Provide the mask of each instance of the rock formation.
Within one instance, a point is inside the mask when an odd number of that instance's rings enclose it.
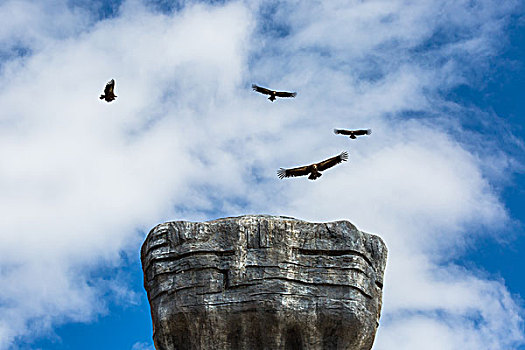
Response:
[[[169,222],[157,226],[148,234],[141,251],[145,287],[147,291],[154,326],[153,337],[157,350],[191,349],[334,349],[369,350],[372,346],[380,315],[384,268],[386,263],[387,249],[379,237],[358,231],[350,222],[311,223],[286,217],[250,215],[204,222]]]

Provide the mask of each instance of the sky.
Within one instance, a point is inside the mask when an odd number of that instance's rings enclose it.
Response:
[[[374,349],[471,350],[525,349],[523,257],[525,212],[524,137],[525,29],[524,4],[518,0],[332,0],[328,1],[66,0],[0,0],[0,267],[0,350],[37,349],[112,349],[153,350],[150,312],[143,285],[139,249],[149,230],[159,223],[177,220],[199,221],[246,214],[282,215],[319,222],[347,219],[361,230],[382,236],[389,250],[383,297],[383,309]],[[349,152],[349,161],[325,172],[319,180],[277,178],[276,169],[313,163],[345,151]],[[251,83],[298,93],[296,98],[271,101],[251,90]],[[371,128],[372,135],[354,140],[332,134],[333,128]],[[109,104],[97,99],[109,79],[115,79],[117,100]]]

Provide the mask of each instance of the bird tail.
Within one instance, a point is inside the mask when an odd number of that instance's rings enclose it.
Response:
[[[316,180],[318,178],[322,176],[322,174],[321,173],[317,171],[313,171],[309,176],[308,179],[312,180]]]

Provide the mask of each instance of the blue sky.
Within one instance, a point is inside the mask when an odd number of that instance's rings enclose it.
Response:
[[[149,307],[143,287],[138,249],[150,228],[167,220],[205,220],[251,213],[285,215],[313,221],[349,220],[362,230],[381,235],[389,248],[382,318],[374,349],[524,349],[522,253],[524,246],[524,150],[525,16],[520,1],[414,1],[400,0],[299,2],[261,1],[44,1],[0,0],[0,182],[2,219],[0,223],[0,344],[0,349],[152,349]],[[351,160],[314,182],[303,179],[278,180],[274,170],[323,159],[348,149]],[[270,102],[250,90],[251,83],[299,92],[296,99]],[[372,136],[354,141],[332,135],[333,127],[373,128]],[[106,82],[114,77],[118,99],[110,105],[97,99]]]

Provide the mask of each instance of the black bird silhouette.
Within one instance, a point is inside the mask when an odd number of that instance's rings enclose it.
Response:
[[[334,129],[334,133],[336,134],[340,134],[349,136],[349,138],[354,139],[358,136],[366,135],[370,135],[372,131],[371,129],[350,130],[342,129]]]
[[[108,103],[112,101],[117,97],[114,93],[114,87],[115,83],[114,79],[111,79],[106,85],[104,91],[104,95],[103,93],[100,97],[100,99],[104,99]]]
[[[307,179],[314,180],[323,175],[320,172],[332,167],[344,161],[348,161],[348,152],[344,151],[338,155],[320,162],[308,165],[295,168],[289,169],[280,168],[277,172],[279,178],[304,176],[310,174]]]
[[[276,97],[287,98],[292,98],[296,96],[298,94],[295,92],[290,92],[276,91],[272,90],[252,84],[252,89],[255,91],[263,94],[270,95],[269,100],[273,102],[276,98]]]

